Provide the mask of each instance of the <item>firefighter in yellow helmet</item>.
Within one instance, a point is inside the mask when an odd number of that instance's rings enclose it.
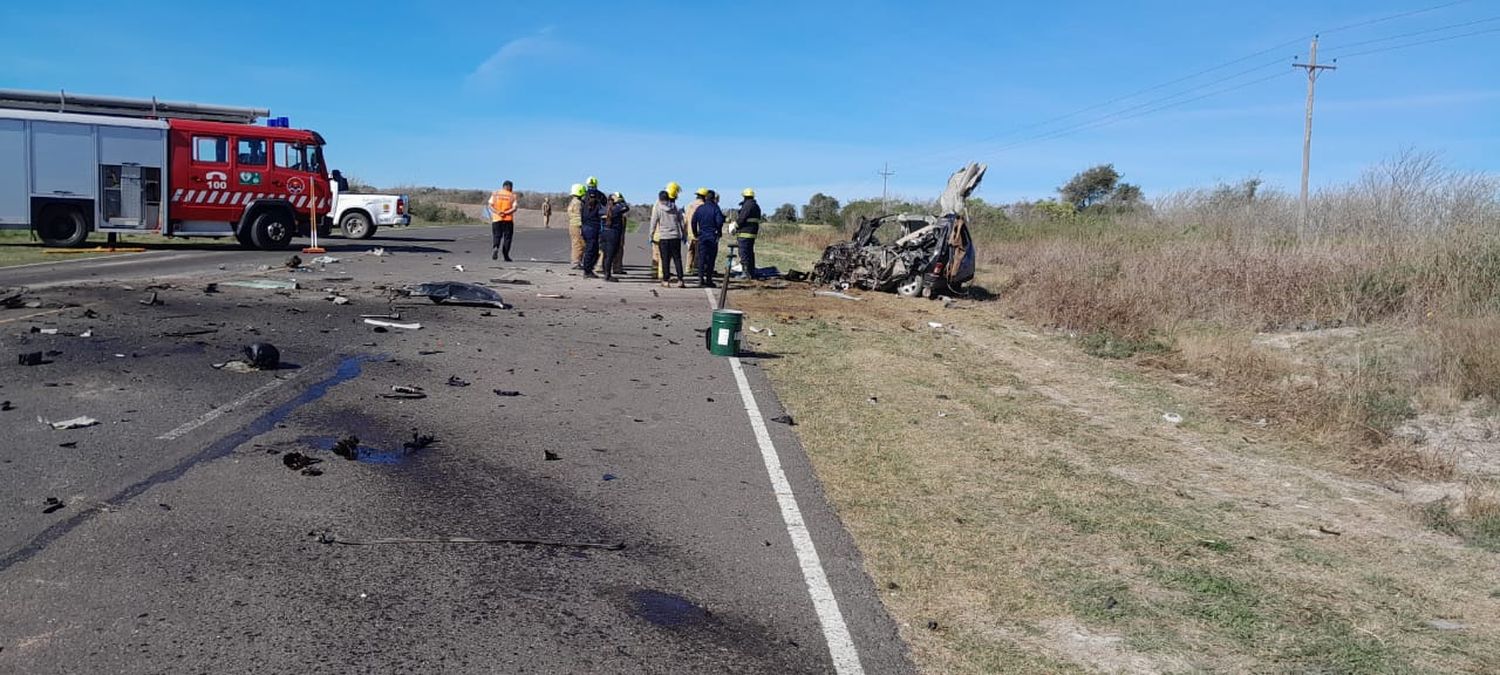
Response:
[[[651,244],[653,277],[658,280],[663,280],[662,263],[659,247],[660,238],[657,232],[653,229],[651,233]],[[666,185],[664,191],[670,200],[675,201],[679,195],[682,187],[675,180]]]
[[[735,230],[744,279],[756,279],[755,244],[763,218],[762,211],[756,200],[754,190],[746,187],[741,194],[743,198],[738,209],[738,222]]]
[[[586,191],[583,184],[573,184],[570,188],[570,196],[567,208],[568,220],[568,227],[571,243],[571,261],[574,269],[581,269],[581,264],[585,242],[582,235],[582,199]]]
[[[689,260],[688,268],[689,274],[696,274],[698,265],[698,253],[697,238],[691,227],[688,227],[688,256]],[[700,187],[695,192],[695,200],[684,209],[684,221],[690,225],[694,211],[706,202],[709,191],[706,187]]]

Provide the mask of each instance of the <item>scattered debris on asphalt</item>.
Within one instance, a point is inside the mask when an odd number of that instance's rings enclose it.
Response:
[[[161,333],[160,336],[165,337],[180,338],[217,333],[220,330],[216,328],[201,328],[199,329],[191,329],[179,331],[172,331]],[[81,334],[80,337],[86,337]]]
[[[431,446],[436,440],[435,436],[414,431],[412,439],[403,443],[403,449],[409,452],[414,452]]]
[[[383,257],[388,255],[387,251],[382,247],[377,247],[367,252],[368,255],[372,255],[378,257]]]
[[[334,295],[328,296],[324,299],[331,301],[336,305],[345,305],[350,304],[351,300],[347,297],[338,295]]]
[[[44,503],[45,507],[41,513],[50,514],[62,509],[67,505],[56,497],[47,497]]]
[[[59,442],[58,447],[62,448],[71,449],[75,449],[78,445],[78,441],[70,441],[66,442],[60,443]]]
[[[140,301],[139,304],[147,306],[157,306],[165,304],[160,299],[158,294],[156,291],[152,291],[149,297]]]
[[[503,397],[518,397],[523,395],[520,391],[496,389],[492,391],[497,395]]]
[[[24,366],[33,366],[42,365],[48,362],[43,357],[43,352],[34,352],[22,353],[17,355],[19,365]]]
[[[544,461],[557,461],[561,459],[559,454],[555,452],[547,450],[544,450]]]
[[[301,267],[303,262],[299,255],[292,254],[283,264],[283,266],[289,269],[296,269]]]
[[[59,421],[49,421],[39,417],[38,421],[49,426],[55,430],[67,430],[83,428],[94,426],[100,423],[96,419],[85,416],[80,416],[71,419]]]
[[[26,292],[26,288],[0,288],[0,307],[11,309],[22,307],[25,303],[24,296]]]
[[[550,293],[537,293],[536,297],[544,299],[565,299],[568,297],[564,294]]]
[[[387,314],[361,314],[359,318],[371,319],[369,318],[377,319],[396,320],[400,320],[401,316],[399,313],[391,313]]]
[[[772,422],[783,424],[790,426],[796,426],[797,424],[795,420],[791,415],[784,414],[771,419]]]
[[[334,454],[348,460],[356,460],[359,456],[359,440],[356,436],[350,435],[339,440],[333,445],[331,449]]]
[[[617,476],[613,474],[605,473],[602,478],[603,481],[613,481],[617,479]]]
[[[446,383],[448,386],[457,387],[468,387],[471,383],[455,375],[456,376],[450,376]]]
[[[368,318],[363,320],[365,324],[376,326],[379,333],[380,329],[391,328],[397,328],[411,330],[418,330],[422,328],[421,323],[397,323],[376,319],[370,319]]]
[[[322,473],[308,474],[309,467],[321,463],[321,459],[313,457],[296,452],[291,452],[282,456],[283,465],[294,471],[301,471],[308,475],[319,475]]]
[[[362,546],[424,544],[475,544],[532,546],[566,548],[581,548],[617,551],[627,548],[624,543],[609,543],[562,541],[555,541],[515,538],[478,538],[456,537],[416,538],[383,538],[363,540],[354,540],[342,539],[327,531],[319,535],[319,542],[331,545]]]
[[[15,407],[10,400],[0,401],[0,411],[11,411],[15,409]]]
[[[59,329],[55,328],[43,328],[34,326],[30,329],[30,333],[46,335],[55,335],[59,334]]]
[[[217,283],[209,283],[204,286],[202,292],[205,294],[215,294],[219,292]]]
[[[83,338],[89,338],[93,336],[93,332],[91,328],[79,334],[78,337]]]
[[[260,370],[274,370],[280,367],[280,352],[273,344],[256,342],[244,347],[243,352],[249,365],[253,368]]]
[[[259,371],[246,361],[236,360],[210,364],[213,369],[242,374],[257,372]],[[117,357],[123,357],[123,354],[116,354]]]
[[[457,264],[453,266],[454,270],[460,272],[464,272],[466,271],[463,265],[461,264]]]
[[[421,387],[410,385],[391,385],[391,393],[381,394],[382,397],[393,399],[423,399],[428,396]]]
[[[328,255],[324,255],[311,260],[312,263],[323,265],[339,263],[339,259]]]
[[[300,286],[297,281],[291,280],[259,279],[251,279],[249,280],[235,280],[219,282],[220,286],[240,287],[261,290],[298,290]]]
[[[831,297],[845,300],[856,301],[863,300],[861,298],[844,293],[835,291],[816,291],[815,296]]]
[[[522,279],[490,279],[490,283],[514,285],[529,285],[532,283],[528,280]]]

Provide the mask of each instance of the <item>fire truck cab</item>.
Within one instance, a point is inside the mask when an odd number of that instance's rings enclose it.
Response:
[[[169,171],[168,215],[163,233],[169,236],[235,236],[243,245],[266,249],[284,249],[295,235],[308,235],[311,223],[321,223],[332,201],[322,150],[324,140],[314,131],[192,120],[170,120],[167,138]]]
[[[249,248],[282,249],[316,225],[323,235],[333,198],[323,153],[324,140],[317,132],[289,128],[285,118],[270,118],[263,127],[252,122],[270,114],[267,110],[42,92],[0,90],[0,189],[0,228],[29,227],[48,246],[82,246],[93,231],[107,234],[152,232],[179,237],[233,237]]]

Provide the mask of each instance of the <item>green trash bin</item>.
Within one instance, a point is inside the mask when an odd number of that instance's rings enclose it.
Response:
[[[706,335],[706,346],[711,353],[717,356],[736,356],[740,353],[743,339],[742,331],[744,319],[744,313],[738,310],[728,309],[718,309],[713,312],[712,324]]]

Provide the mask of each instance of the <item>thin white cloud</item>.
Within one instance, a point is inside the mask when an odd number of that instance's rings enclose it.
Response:
[[[529,59],[543,58],[560,53],[564,44],[552,37],[553,28],[549,26],[529,35],[513,39],[502,45],[480,64],[464,80],[470,87],[493,85],[514,73],[518,65]]]

